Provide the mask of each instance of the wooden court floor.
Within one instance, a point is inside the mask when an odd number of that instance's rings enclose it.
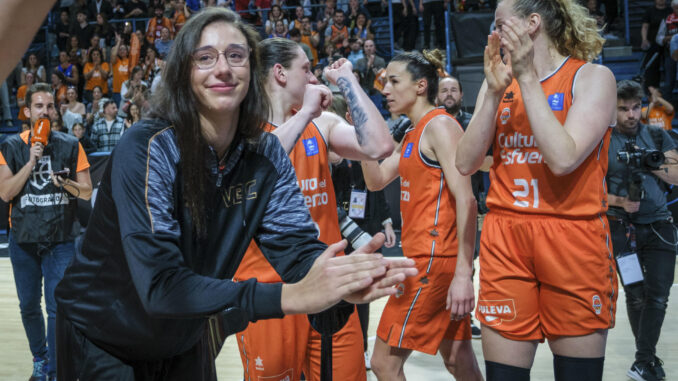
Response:
[[[22,327],[11,266],[8,258],[0,258],[0,381],[24,381],[29,378],[32,367],[31,358],[26,338]],[[634,350],[633,338],[628,323],[623,292],[620,288],[616,327],[610,331],[608,339],[604,380],[615,381],[629,380],[625,375],[633,360]],[[658,354],[664,361],[668,380],[678,380],[678,280],[675,280],[672,293],[658,348]],[[409,380],[418,381],[435,381],[452,379],[443,366],[440,358],[418,353],[414,353],[405,365],[405,373]],[[242,368],[235,339],[229,338],[217,360],[219,380],[242,380]],[[553,380],[552,357],[546,344],[540,345],[532,371],[532,381]],[[385,299],[381,299],[371,304],[369,334],[372,338],[370,345],[374,343],[373,339],[381,312],[385,303]],[[473,344],[476,355],[483,370],[480,340],[474,340]],[[372,373],[368,371],[368,380],[377,380]]]

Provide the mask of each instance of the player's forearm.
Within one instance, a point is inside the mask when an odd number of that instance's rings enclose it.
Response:
[[[289,154],[294,147],[307,125],[312,119],[312,115],[306,112],[302,108],[302,110],[289,119],[284,123],[273,131],[272,133],[277,136],[284,150]]]
[[[389,133],[385,120],[376,107],[361,87],[356,77],[352,75],[348,77],[342,77],[337,80],[337,85],[342,92],[346,100],[350,114],[355,130],[357,140],[362,149],[362,153],[372,160],[380,160],[385,158],[393,152],[394,146],[393,141]]]
[[[494,137],[496,129],[496,120],[497,110],[501,97],[486,93],[483,98],[480,109],[475,112],[465,132],[458,143],[455,159],[455,166],[462,175],[469,175],[475,173],[482,165],[487,151]]]
[[[457,262],[455,276],[472,276],[473,259],[475,248],[477,229],[477,204],[475,198],[471,197],[469,198],[456,200],[457,224],[458,247]]]
[[[63,183],[63,187],[67,192],[76,197],[85,200],[90,200],[92,193],[92,185],[85,182],[77,182],[70,179],[66,179]]]

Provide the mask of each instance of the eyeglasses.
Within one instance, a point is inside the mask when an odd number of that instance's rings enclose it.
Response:
[[[224,52],[220,52],[216,49],[210,46],[197,49],[193,54],[193,60],[195,64],[199,69],[204,70],[210,69],[214,67],[218,61],[219,55],[223,54],[230,67],[242,67],[246,65],[251,51],[251,48],[238,44],[230,44]]]

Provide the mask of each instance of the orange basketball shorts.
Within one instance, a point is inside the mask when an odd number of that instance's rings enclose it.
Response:
[[[398,286],[398,293],[390,297],[383,311],[377,331],[377,336],[392,347],[410,349],[434,355],[437,351],[443,339],[452,340],[470,340],[471,336],[469,315],[464,320],[456,321],[451,320],[450,311],[445,309],[448,290],[456,268],[456,256],[450,257],[410,257],[414,260],[419,273],[416,277],[410,277]]]
[[[590,219],[568,219],[549,216],[527,215],[493,211],[488,214],[484,223],[480,247],[480,285],[476,316],[481,323],[496,330],[504,337],[514,340],[534,340],[553,339],[564,336],[581,336],[614,326],[617,291],[617,281],[607,219],[604,215]]]

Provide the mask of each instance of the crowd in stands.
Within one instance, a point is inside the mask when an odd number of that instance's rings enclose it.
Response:
[[[380,103],[381,94],[373,87],[388,62],[386,57],[378,57],[372,18],[388,15],[388,2],[375,0],[62,0],[54,7],[47,26],[56,46],[28,52],[2,87],[10,96],[2,98],[2,121],[10,127],[17,120],[25,124],[26,118],[23,112],[25,92],[32,83],[46,82],[53,86],[58,114],[54,122],[70,133],[77,122],[82,124],[96,151],[108,151],[116,140],[111,134],[122,133],[136,117],[130,117],[130,108],[142,113],[148,108],[148,100],[158,84],[165,59],[171,48],[174,37],[191,15],[204,7],[215,6],[229,7],[240,13],[241,17],[259,28],[262,38],[282,37],[298,42],[311,61],[313,73],[323,82],[322,69],[342,56],[349,59],[360,82],[375,102]],[[648,56],[657,51],[658,57],[646,71],[646,86],[653,86],[652,99],[663,99],[661,94],[667,94],[669,104],[675,82],[676,60],[678,56],[678,1],[656,0],[643,19],[642,48],[648,50]],[[392,2],[395,45],[396,49],[411,50],[416,47],[445,49],[444,18],[444,0],[396,0]],[[610,25],[612,7],[606,1],[591,0],[582,2],[596,18],[601,28]],[[468,1],[452,1],[455,11],[483,10],[490,11],[497,5],[495,1],[482,0]],[[107,119],[104,105],[112,99],[120,122]],[[667,79],[660,88],[660,66],[664,67]],[[418,45],[419,17],[423,23],[423,39]],[[106,139],[94,139],[94,131],[105,131]],[[651,106],[661,106],[662,102],[654,101]],[[15,108],[16,115],[11,115],[10,106]],[[47,62],[57,63],[52,68]]]

